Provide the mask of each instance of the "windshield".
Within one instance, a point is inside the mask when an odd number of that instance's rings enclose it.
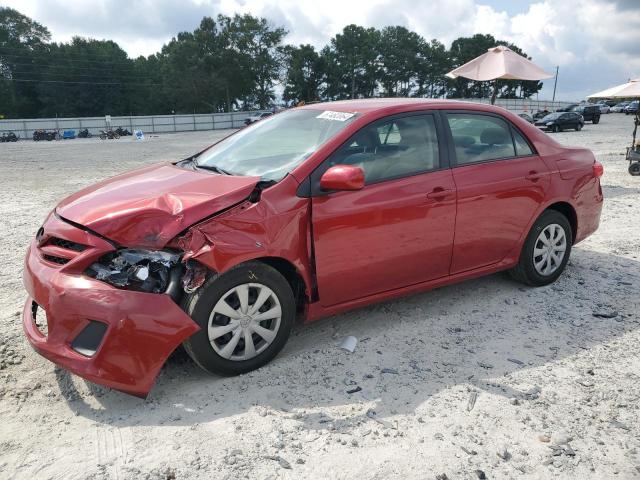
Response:
[[[196,165],[206,168],[214,167],[221,171],[232,175],[259,176],[264,181],[278,181],[312,154],[322,145],[343,129],[356,118],[356,114],[306,109],[292,109],[263,119],[253,125],[230,136],[211,147],[196,158]]]
[[[545,121],[550,121],[555,120],[562,116],[562,113],[551,113],[543,118],[542,120]]]

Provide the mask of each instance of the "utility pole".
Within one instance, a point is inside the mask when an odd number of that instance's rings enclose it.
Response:
[[[556,89],[557,85],[558,74],[559,70],[559,66],[556,67],[556,72],[554,84],[553,96],[552,101],[555,102]]]

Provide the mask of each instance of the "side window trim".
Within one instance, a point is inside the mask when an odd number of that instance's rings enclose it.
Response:
[[[451,169],[471,165],[476,165],[501,161],[505,161],[522,158],[526,158],[539,155],[529,140],[526,135],[509,120],[501,115],[491,112],[484,112],[475,110],[457,109],[445,109],[439,110],[441,118],[441,124],[447,140],[448,146],[447,151],[449,158],[449,165]],[[459,165],[457,160],[457,156],[453,139],[453,135],[447,119],[447,114],[460,114],[481,115],[494,117],[503,121],[508,125],[511,138],[513,143],[515,156],[493,159],[477,161]],[[532,153],[528,155],[517,155],[517,151],[513,131],[519,132],[529,146]]]
[[[377,185],[386,182],[434,172],[451,168],[451,154],[448,148],[448,143],[445,138],[447,133],[440,110],[433,109],[399,113],[379,118],[370,122],[359,129],[344,142],[331,152],[313,172],[311,172],[305,181],[301,182],[297,195],[301,197],[315,197],[328,195],[335,192],[321,190],[314,180],[317,172],[323,168],[336,152],[353,142],[353,138],[363,129],[368,128],[377,123],[415,116],[424,116],[429,115],[433,117],[438,145],[438,155],[439,167],[434,169],[428,170],[387,178],[365,185],[365,189],[371,185]]]

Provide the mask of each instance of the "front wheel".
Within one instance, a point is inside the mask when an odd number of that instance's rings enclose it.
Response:
[[[538,218],[532,227],[523,246],[518,264],[509,272],[513,278],[523,283],[533,286],[542,286],[552,283],[560,276],[568,261],[573,241],[572,229],[567,218],[562,214],[554,210],[547,210]]]
[[[259,368],[273,359],[284,346],[288,338],[295,319],[296,305],[291,287],[285,278],[275,269],[260,262],[249,262],[238,266],[221,275],[214,275],[196,292],[185,299],[182,307],[202,329],[183,343],[185,350],[198,365],[209,372],[224,375],[237,375]]]
[[[629,165],[628,172],[633,176],[640,176],[640,162],[634,162],[636,163],[632,163]]]
[[[558,133],[559,131],[559,126],[557,125],[553,125],[551,129],[552,132],[554,133]]]

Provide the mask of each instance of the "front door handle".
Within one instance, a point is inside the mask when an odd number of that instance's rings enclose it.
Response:
[[[431,192],[427,193],[427,198],[432,199],[439,201],[443,200],[452,193],[455,192],[452,190],[448,190],[441,187],[435,187]]]
[[[541,177],[541,173],[540,175],[537,171],[530,171],[525,177],[525,179],[533,182],[537,182]]]

